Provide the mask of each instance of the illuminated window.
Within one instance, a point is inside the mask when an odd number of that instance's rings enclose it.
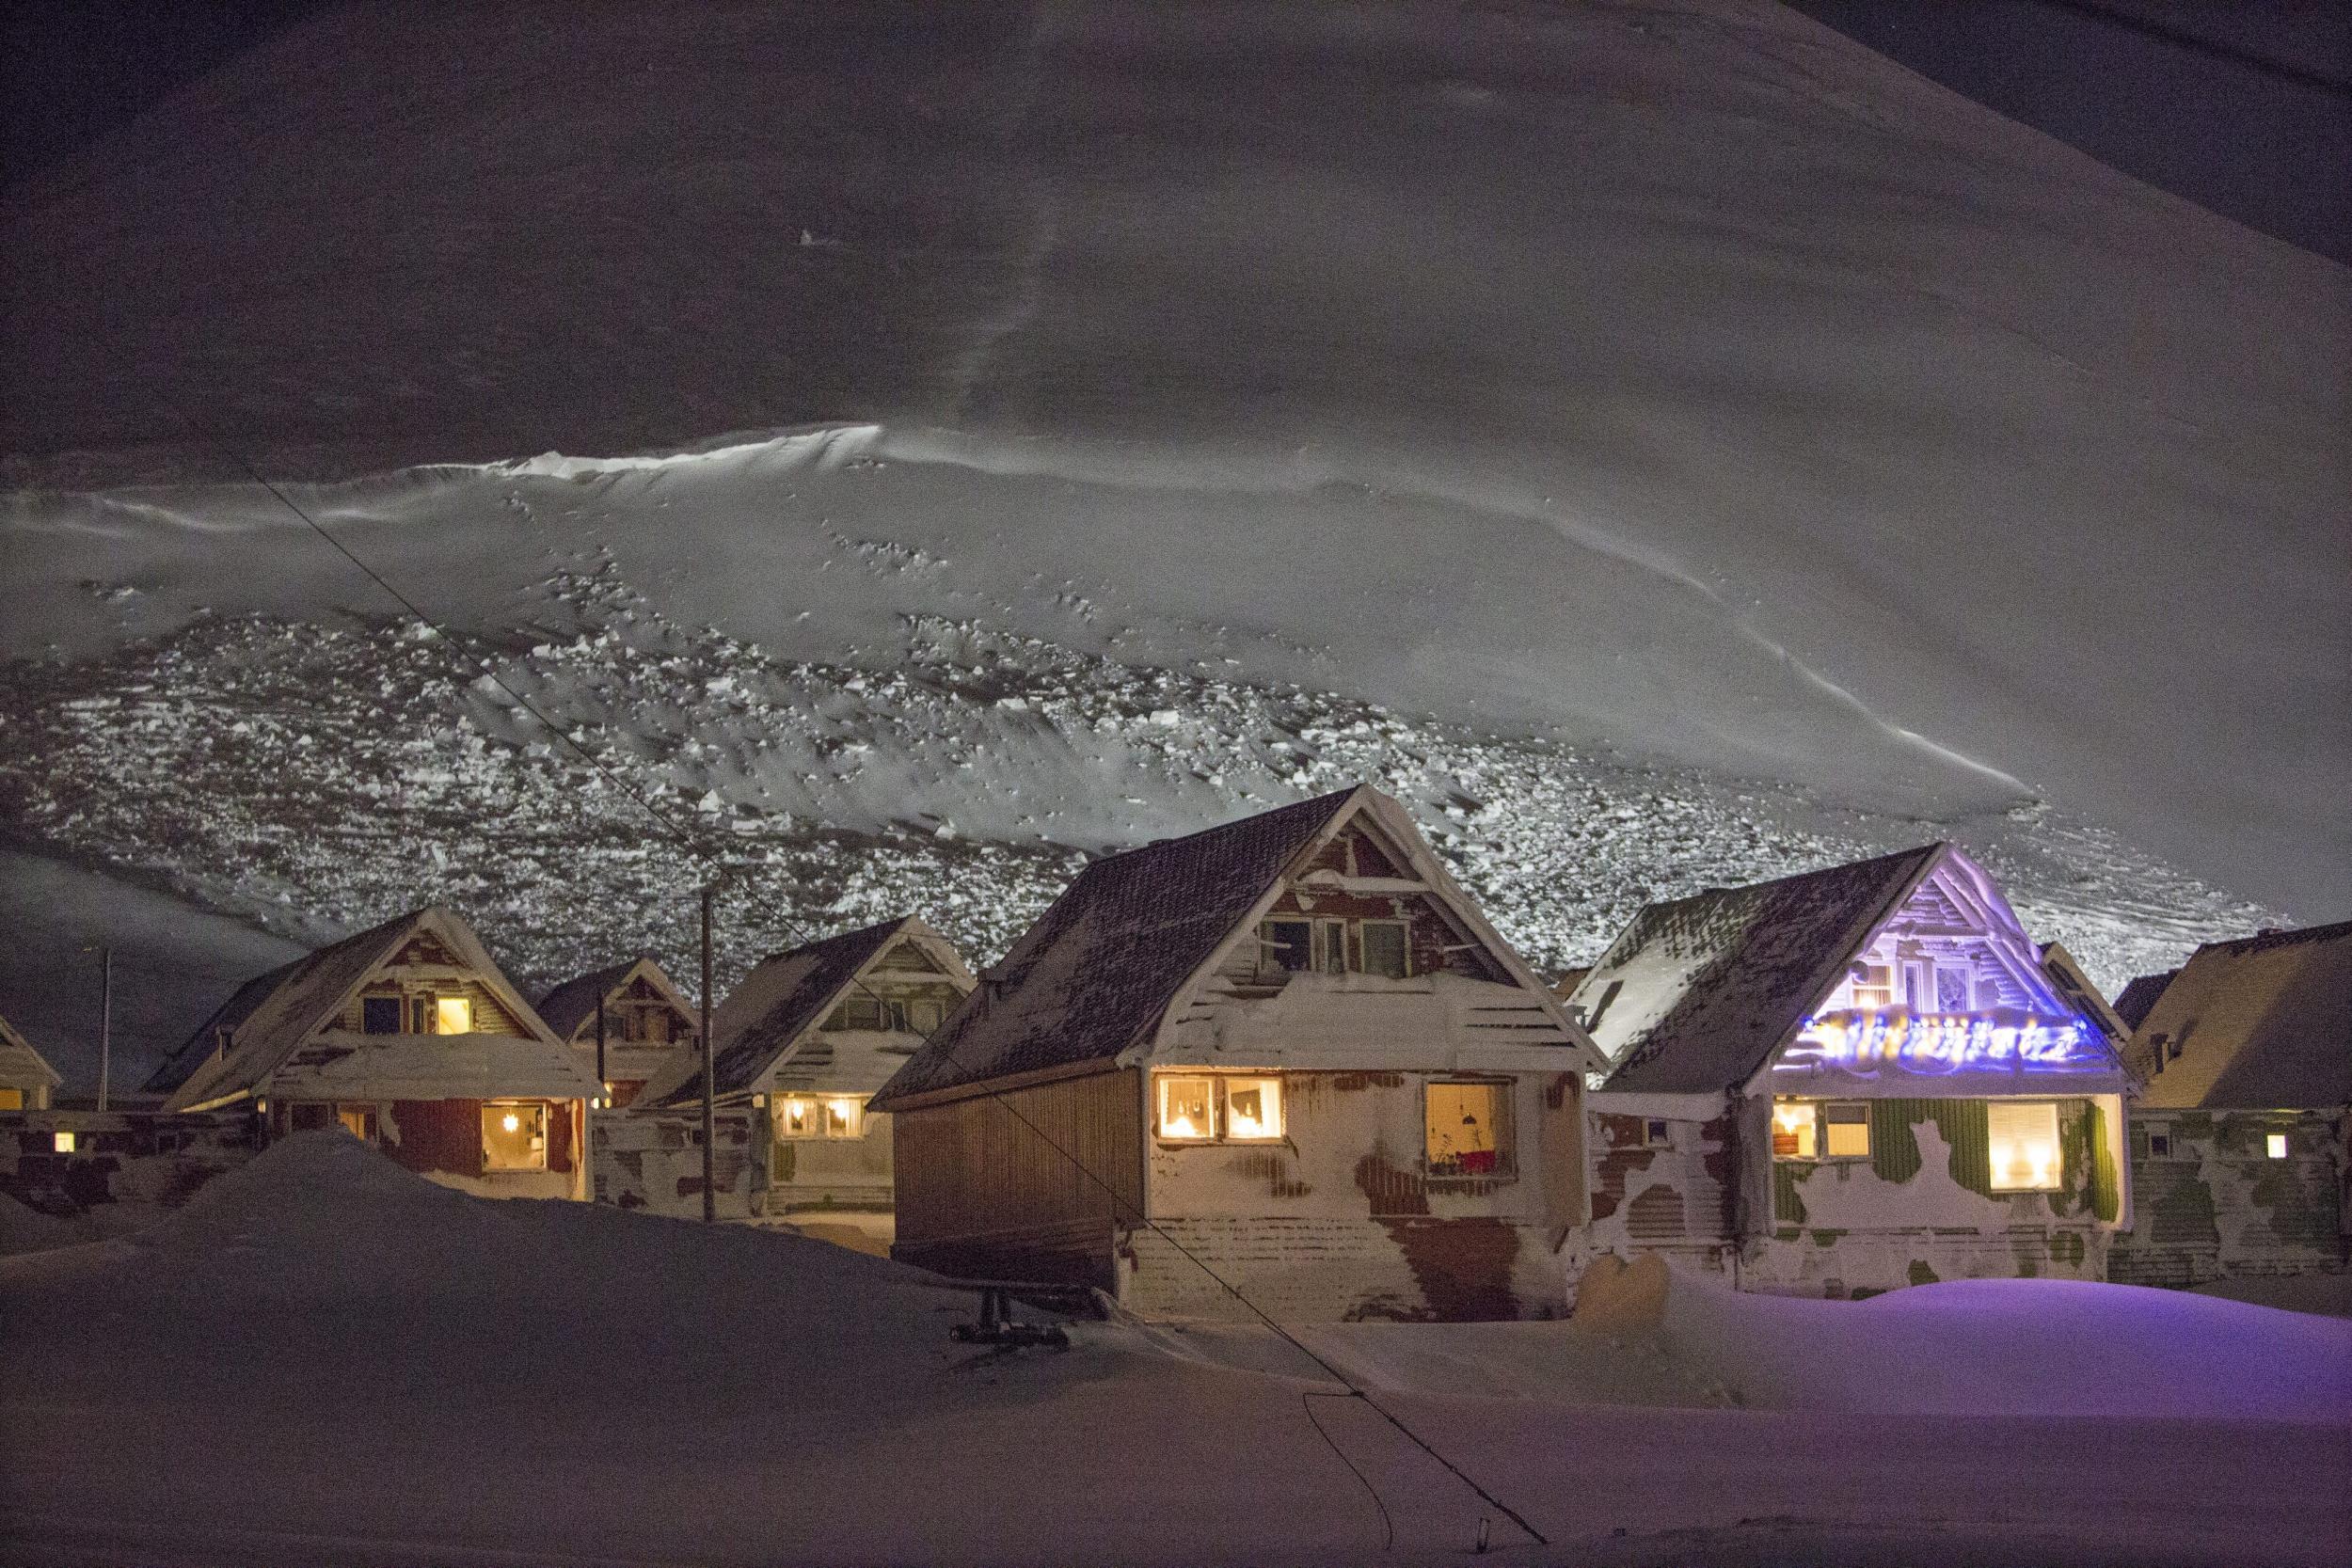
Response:
[[[1408,973],[1407,927],[1404,922],[1366,921],[1361,924],[1362,968],[1365,974],[1403,979]]]
[[[1775,1102],[1772,1111],[1772,1152],[1775,1159],[1810,1160],[1818,1157],[1817,1109],[1811,1102],[1783,1100]]]
[[[0,1111],[21,1110],[24,1108],[24,1091],[17,1086],[0,1087]]]
[[[1824,1157],[1832,1159],[1867,1159],[1870,1153],[1869,1129],[1867,1107],[1858,1103],[1833,1103],[1824,1106],[1822,1129]]]
[[[1262,923],[1260,938],[1262,957],[1261,969],[1266,971],[1301,972],[1313,967],[1315,944],[1315,923],[1303,919],[1273,919]]]
[[[402,1033],[404,1007],[402,997],[395,995],[364,996],[361,1005],[361,1026],[364,1033],[372,1035],[391,1035]]]
[[[337,1114],[339,1123],[355,1137],[364,1141],[368,1140],[370,1133],[369,1125],[370,1112],[362,1107],[338,1107]]]
[[[1425,1163],[1430,1177],[1483,1177],[1508,1173],[1511,1167],[1506,1085],[1502,1084],[1431,1082],[1424,1086]]]
[[[434,1033],[440,1035],[464,1035],[474,1032],[471,1000],[462,996],[441,996],[434,999]]]
[[[490,1102],[482,1106],[482,1121],[485,1171],[543,1171],[548,1165],[548,1108],[543,1102]]]
[[[2289,1158],[2289,1140],[2287,1134],[2280,1132],[2272,1132],[2265,1136],[2265,1151],[2267,1159],[2281,1160]]]
[[[2060,1164],[2057,1106],[2049,1102],[1994,1102],[1988,1107],[1991,1184],[1994,1192],[2056,1190],[2060,1184]]]
[[[1216,1080],[1208,1077],[1183,1077],[1164,1075],[1156,1079],[1158,1093],[1157,1135],[1163,1139],[1202,1141],[1213,1139],[1216,1134],[1215,1108]]]
[[[1857,978],[1853,990],[1853,1006],[1859,1010],[1883,1010],[1892,1006],[1895,981],[1893,966],[1886,964],[1867,964]]]
[[[864,1105],[862,1101],[846,1097],[834,1097],[823,1102],[823,1132],[826,1138],[851,1139],[862,1137],[864,1131]]]
[[[817,1103],[813,1101],[799,1097],[779,1097],[774,1103],[774,1123],[777,1137],[783,1139],[813,1138],[818,1135],[818,1127]]]
[[[1283,1132],[1279,1082],[1272,1078],[1231,1078],[1217,1080],[1222,1092],[1225,1137],[1237,1141],[1280,1139]]]
[[[54,1133],[53,1142],[54,1152],[70,1154],[76,1150],[76,1134],[71,1131],[58,1131]]]

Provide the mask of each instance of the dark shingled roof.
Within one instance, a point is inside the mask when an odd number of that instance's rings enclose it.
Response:
[[[632,958],[574,978],[555,987],[536,1003],[536,1011],[558,1038],[568,1041],[581,1023],[595,1013],[599,1000],[610,994],[643,958]]]
[[[2136,1028],[2128,1060],[2146,1085],[2142,1103],[2158,1108],[2330,1109],[2352,1102],[2352,921],[2201,945],[2155,997]]]
[[[2138,1030],[2163,991],[2181,972],[2177,968],[2160,974],[2137,976],[2131,980],[2116,998],[2112,1006],[2117,1014],[2130,1029]]]
[[[908,917],[845,933],[769,958],[755,968],[714,1012],[711,1023],[717,1099],[752,1092],[782,1053],[832,1007],[862,968],[914,922]],[[699,1063],[675,1087],[654,1090],[664,1106],[701,1101],[704,1090]]]
[[[1569,1005],[1616,1067],[1603,1086],[1606,1091],[1668,1093],[1721,1092],[1750,1079],[1836,977],[1868,934],[1933,863],[1945,846],[1934,844],[1892,855],[1735,889],[1720,889],[1643,909],[1581,982]]]
[[[1298,856],[1356,801],[1360,785],[1092,863],[872,1101],[879,1110],[900,1099],[1116,1057],[1154,1026],[1179,990]]]

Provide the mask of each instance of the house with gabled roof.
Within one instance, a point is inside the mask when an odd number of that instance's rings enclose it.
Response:
[[[63,1078],[7,1019],[0,1017],[0,1111],[48,1109],[54,1093]]]
[[[893,1205],[893,1142],[890,1116],[868,1105],[874,1096],[973,988],[976,980],[952,944],[919,918],[909,916],[834,936],[771,956],[755,967],[713,1012],[714,1105],[762,1109],[766,1132],[758,1153],[766,1162],[766,1216],[869,1251],[887,1248]],[[699,1107],[704,1092],[699,1057],[681,1059],[649,1085],[639,1104],[653,1111]]]
[[[2123,1116],[2132,1081],[2120,1056],[2122,1026],[2062,949],[2037,948],[1988,872],[1951,844],[1931,846],[1741,888],[1717,889],[1644,909],[1579,983],[1569,1006],[1613,1064],[1592,1101],[1593,1224],[1585,1243],[1597,1252],[1661,1251],[1726,1274],[1745,1289],[1851,1296],[1939,1278],[2046,1275],[2097,1279],[2130,1211]]]
[[[896,1119],[898,1258],[950,1275],[1096,1286],[1139,1314],[1228,1319],[1256,1308],[1286,1321],[1540,1318],[1565,1309],[1560,1246],[1583,1221],[1582,1077],[1601,1060],[1549,992],[1462,891],[1398,801],[1359,786],[1093,862],[871,1102]]]
[[[482,1196],[586,1197],[586,1106],[601,1090],[574,1049],[557,1037],[513,987],[466,922],[446,908],[433,907],[409,912],[271,971],[243,985],[148,1081],[168,1113],[250,1107],[268,1136],[338,1124],[421,1175]]]
[[[605,1105],[626,1108],[650,1081],[698,1055],[699,1021],[694,1007],[652,957],[641,957],[582,974],[556,986],[540,999],[535,1008],[551,1032],[578,1051],[601,1086]]]
[[[2187,1285],[2214,1279],[2343,1270],[2352,1256],[2352,921],[2203,944],[2177,970],[2136,980],[2124,991],[2133,1028],[2126,1059],[2146,1084],[2131,1130],[2137,1223],[2118,1243],[2112,1275],[2133,1283]]]

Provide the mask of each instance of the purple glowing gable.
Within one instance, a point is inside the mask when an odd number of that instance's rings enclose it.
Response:
[[[1926,1076],[1991,1069],[2029,1072],[2077,1071],[2102,1065],[2090,1024],[2080,1018],[2048,1019],[2006,1010],[1989,1015],[1916,1017],[1899,1010],[1836,1012],[1806,1018],[1797,1037],[1774,1066],[1774,1071],[1800,1071],[1826,1066],[1851,1072],[1871,1072],[1883,1068]]]

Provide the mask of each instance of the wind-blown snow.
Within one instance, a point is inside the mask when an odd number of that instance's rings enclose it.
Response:
[[[947,1339],[970,1300],[900,1266],[786,1234],[660,1220],[591,1205],[472,1199],[415,1179],[337,1132],[289,1138],[143,1233],[0,1260],[0,1319],[9,1323],[10,1372],[0,1390],[0,1544],[12,1563],[226,1565],[625,1562],[1360,1562],[1382,1554],[1381,1518],[1340,1455],[1358,1466],[1393,1517],[1401,1563],[1458,1560],[1484,1513],[1515,1562],[1974,1561],[2000,1564],[2344,1560],[2346,1425],[2339,1387],[2352,1324],[2152,1291],[2010,1281],[1977,1294],[1939,1286],[1868,1304],[1722,1302],[1706,1329],[1708,1353],[1775,1371],[1752,1402],[1671,1341],[1596,1337],[1571,1323],[1331,1326],[1312,1341],[1553,1541],[1541,1552],[1381,1420],[1329,1382],[1237,1334],[1082,1323],[1071,1352],[994,1355]],[[1885,1339],[1859,1358],[1908,1356],[1922,1386],[1990,1372],[1989,1393],[1923,1398],[1832,1364],[1830,1346],[1858,1330]],[[2182,1412],[2176,1386],[2208,1391],[2243,1372],[2230,1420]],[[2058,1353],[2086,1359],[2070,1381],[2026,1375]]]

